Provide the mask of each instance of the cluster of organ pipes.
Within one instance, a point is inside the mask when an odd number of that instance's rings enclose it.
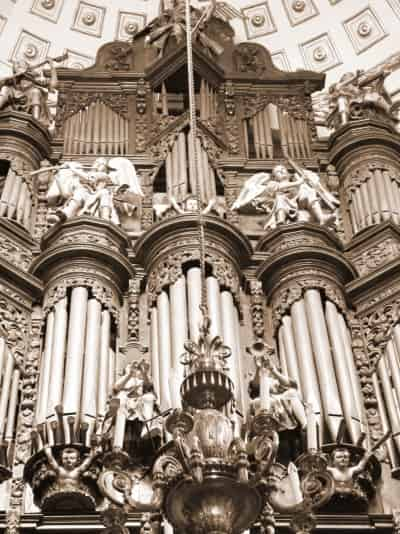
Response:
[[[87,439],[89,444],[97,420],[106,414],[108,396],[115,381],[115,350],[112,339],[112,318],[110,312],[84,287],[73,287],[68,295],[61,298],[47,314],[44,348],[41,364],[39,390],[36,413],[36,425],[42,425],[55,419],[57,412],[64,414],[64,430],[67,442],[71,439],[68,426],[65,421],[74,416],[76,428],[82,421],[88,425]]]
[[[307,158],[312,157],[309,132],[307,121],[303,119],[294,117],[291,113],[284,111],[274,104],[270,103],[268,105],[243,121],[246,157],[254,157],[258,159],[272,159],[281,157],[302,158]]]
[[[196,96],[196,108],[198,111],[200,120],[208,121],[217,115],[217,91],[209,82],[202,78],[200,82],[199,92]],[[162,83],[160,92],[154,92],[154,101],[155,109],[163,115],[166,116],[173,115],[184,112],[184,103],[180,94],[168,93],[165,83]]]
[[[100,100],[96,100],[70,117],[65,121],[64,132],[64,152],[71,154],[91,154],[114,155],[122,155],[128,153],[128,129],[129,123],[127,119],[120,114],[116,112]]]
[[[307,289],[304,294],[303,298],[292,304],[289,314],[284,316],[278,333],[280,359],[283,371],[296,380],[303,400],[311,405],[318,421],[321,444],[332,442],[336,440],[341,421],[344,417],[350,442],[356,444],[365,428],[365,418],[361,389],[352,351],[351,338],[343,315],[331,301],[322,299],[321,294],[318,289]]]
[[[2,462],[4,461],[3,465],[7,465],[5,458],[1,458],[7,449],[10,457],[11,452],[11,448],[15,435],[16,421],[19,398],[19,385],[21,373],[13,355],[8,348],[3,338],[0,338],[0,395],[0,457]]]
[[[377,168],[369,170],[365,169],[365,175],[360,177],[361,179],[351,186],[349,202],[349,212],[352,228],[354,233],[374,224],[378,224],[387,220],[392,219],[397,225],[400,221],[400,215],[399,211],[400,201],[400,185],[395,175],[386,169]]]
[[[9,219],[14,220],[23,225],[26,229],[31,230],[32,197],[31,186],[24,177],[18,174],[11,168],[10,168],[4,182],[0,200],[0,217],[5,217]]]
[[[196,172],[188,162],[193,160],[193,149],[191,141],[191,137],[187,131],[181,131],[177,136],[167,155],[165,162],[166,170],[166,184],[168,197],[174,197],[178,202],[184,200],[188,194],[196,192],[196,175],[199,179],[200,197],[203,203],[206,204],[216,197],[216,178],[215,171],[209,159],[207,152],[203,147],[199,137],[196,138],[197,162],[197,167]]]
[[[155,391],[160,401],[162,411],[171,407],[179,407],[179,391],[184,371],[181,361],[181,356],[185,352],[184,343],[189,339],[197,342],[202,315],[200,308],[201,296],[201,272],[199,267],[190,267],[185,274],[158,295],[156,303],[151,307],[151,339],[152,373]],[[231,348],[232,354],[229,364],[229,374],[234,384],[238,406],[243,409],[246,396],[244,394],[245,380],[241,358],[239,314],[231,292],[221,287],[217,279],[213,275],[206,278],[208,311],[211,321],[211,336],[221,336],[225,344]]]
[[[197,106],[199,110],[199,114],[200,120],[209,120],[216,116],[217,110],[217,94],[214,88],[205,80],[201,78],[199,97],[199,102]]]
[[[394,327],[391,338],[387,344],[385,354],[380,358],[373,376],[373,382],[376,396],[378,403],[378,408],[380,417],[384,431],[392,430],[392,437],[388,440],[387,445],[392,467],[397,468],[400,466],[400,326],[399,324]]]

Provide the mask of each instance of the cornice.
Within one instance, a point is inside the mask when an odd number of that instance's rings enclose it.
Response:
[[[24,143],[27,151],[31,153],[38,163],[42,160],[49,157],[51,150],[51,139],[48,130],[44,127],[29,114],[21,112],[11,111],[2,111],[0,114],[0,138],[2,138],[2,146],[6,148],[9,141],[12,147],[11,139]]]
[[[195,213],[177,216],[155,224],[152,228],[138,239],[134,246],[135,261],[140,264],[148,271],[158,259],[169,253],[174,253],[194,245],[199,249],[198,232],[198,217]],[[233,260],[238,268],[243,268],[249,263],[252,252],[252,248],[250,242],[242,232],[232,225],[218,217],[204,216],[206,247],[208,252],[212,247]]]

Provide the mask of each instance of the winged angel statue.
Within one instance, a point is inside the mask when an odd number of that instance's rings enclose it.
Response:
[[[360,70],[354,73],[350,72],[343,74],[339,81],[333,84],[327,89],[314,93],[312,97],[315,121],[318,126],[338,127],[347,124],[351,116],[352,106],[356,109],[372,108],[378,110],[399,124],[399,118],[396,114],[391,98],[386,90],[384,82],[389,75],[400,66],[400,53],[396,52],[382,63],[366,71]],[[334,121],[337,116],[338,120]]]
[[[239,210],[246,206],[250,206],[269,215],[264,229],[273,229],[280,225],[291,222],[308,221],[316,222],[321,225],[334,225],[336,221],[336,209],[339,203],[335,196],[323,187],[317,174],[309,170],[300,168],[293,162],[289,160],[296,172],[293,178],[284,165],[276,165],[273,169],[271,174],[264,172],[257,173],[246,181],[238,197],[232,206],[231,210]]]
[[[120,224],[120,214],[131,215],[138,209],[143,194],[134,165],[127,158],[119,157],[109,159],[103,158],[97,158],[87,172],[81,163],[75,161],[67,162],[51,169],[57,170],[47,195],[49,205],[57,208],[55,212],[54,221],[63,221],[71,217],[88,214]]]

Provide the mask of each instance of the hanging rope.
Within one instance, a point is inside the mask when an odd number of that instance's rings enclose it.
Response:
[[[189,158],[190,169],[196,185],[196,194],[198,209],[198,227],[200,251],[201,287],[201,302],[200,306],[204,317],[208,316],[207,305],[206,274],[205,249],[205,241],[204,220],[201,199],[201,192],[199,180],[200,178],[197,172],[198,166],[198,156],[196,143],[197,137],[197,120],[196,113],[195,90],[192,40],[194,32],[192,32],[191,23],[190,0],[185,0],[186,39],[187,49],[188,90],[189,102],[189,120],[190,124],[189,141],[192,147],[192,158]],[[195,30],[197,32],[197,25]]]

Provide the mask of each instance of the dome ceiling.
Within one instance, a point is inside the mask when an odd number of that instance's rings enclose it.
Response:
[[[248,40],[262,44],[269,49],[276,65],[283,70],[309,69],[327,73],[327,84],[334,81],[345,71],[371,67],[399,49],[397,33],[400,22],[400,0],[266,0],[262,1],[231,0],[221,3],[221,9],[232,16],[241,14],[230,21],[236,32],[236,42]],[[160,0],[0,0],[0,75],[6,75],[11,72],[10,61],[21,56],[34,64],[49,56],[60,56],[67,50],[69,54],[65,67],[84,68],[93,64],[97,49],[106,42],[118,39],[128,40],[137,31],[158,14]],[[207,0],[197,0],[192,5],[205,5]]]

